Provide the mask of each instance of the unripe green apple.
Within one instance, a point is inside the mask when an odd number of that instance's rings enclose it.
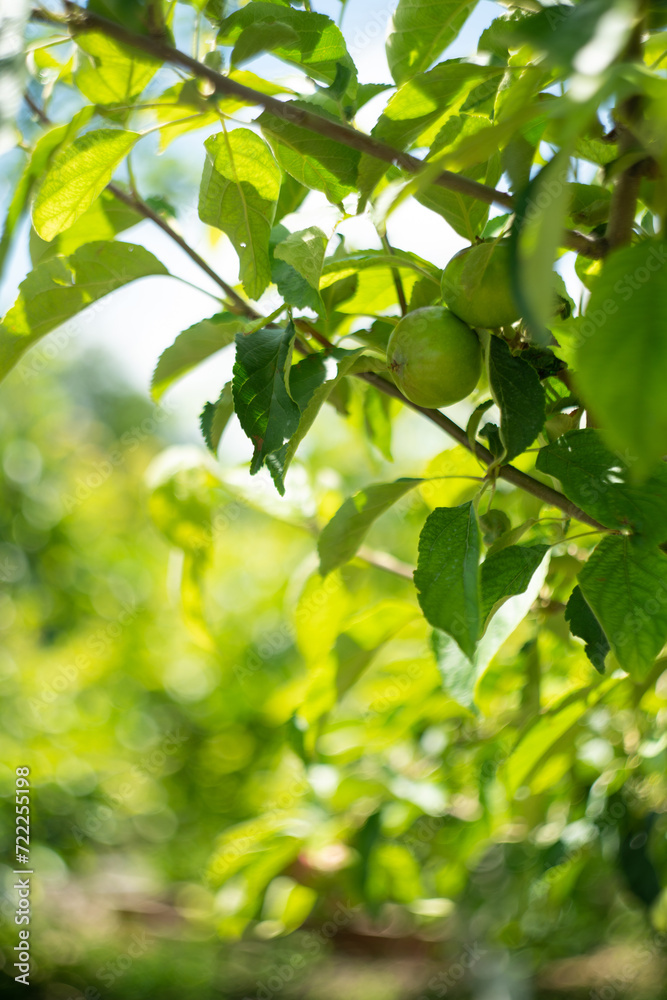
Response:
[[[445,268],[442,279],[442,299],[452,312],[470,326],[484,328],[497,328],[511,325],[521,317],[512,292],[509,244],[504,239],[496,243],[481,243],[462,250],[451,259]]]
[[[421,406],[435,408],[450,405],[466,397],[475,387],[480,377],[482,365],[480,342],[474,331],[445,308],[438,306],[427,306],[408,313],[396,326],[389,339],[387,350],[389,366],[397,386],[409,400]]]

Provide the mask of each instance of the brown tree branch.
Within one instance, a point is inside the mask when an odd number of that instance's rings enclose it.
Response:
[[[437,409],[426,408],[414,403],[404,396],[394,383],[376,373],[360,373],[356,376],[372,385],[380,391],[399,400],[405,405],[424,416],[439,427],[488,466],[495,462],[495,458],[491,452],[478,442],[472,447],[467,435],[466,431]],[[609,533],[610,529],[606,528],[582,510],[561,493],[509,464],[498,467],[495,471],[499,477],[561,510],[567,515],[598,530]],[[296,327],[307,332],[324,347],[330,350],[333,346],[329,340],[305,320],[296,320]]]
[[[261,315],[226,282],[208,264],[165,220],[137,195],[127,192],[112,182],[107,185],[107,189],[119,200],[153,222],[157,226],[167,235],[221,288],[229,300],[234,311],[244,315],[251,319],[258,319]]]
[[[643,157],[639,162],[634,162],[622,172],[616,181],[612,195],[605,239],[610,250],[628,244],[631,240],[640,188],[641,179],[646,167],[646,161]],[[621,102],[617,109],[616,128],[619,159],[636,151],[638,144],[632,127],[641,115],[641,97],[635,94]],[[642,62],[642,49],[643,18],[634,27],[623,56],[624,60]]]
[[[42,9],[33,9],[31,16],[34,21],[68,27],[73,33],[97,30],[126,45],[143,51],[162,61],[181,66],[197,77],[208,81],[217,93],[233,96],[251,104],[260,106],[281,120],[332,139],[348,147],[398,167],[412,174],[419,174],[425,166],[422,161],[346,124],[325,118],[315,113],[261,93],[223,75],[159,39],[135,34],[118,24],[65,0],[68,15],[60,16]],[[446,170],[433,179],[433,183],[444,188],[489,204],[497,204],[507,209],[513,209],[513,199],[509,194]],[[607,242],[569,229],[563,234],[562,246],[592,258],[601,258],[606,254]]]
[[[246,316],[251,319],[259,319],[261,315],[247,302],[218,274],[208,264],[176,231],[135,192],[131,193],[125,191],[115,183],[111,182],[106,186],[108,190],[120,201],[154,223],[188,255],[224,292],[237,312]],[[49,117],[33,100],[28,93],[24,93],[24,99],[37,118],[45,125],[53,125]]]
[[[408,306],[401,276],[398,268],[392,266],[391,272],[402,316],[406,315],[408,311]],[[394,255],[394,250],[386,234],[381,237],[382,244],[389,255]]]
[[[419,406],[405,397],[395,385],[376,373],[360,373],[358,377],[371,384],[381,391],[398,399],[413,410],[422,414],[438,426],[461,445],[472,452],[487,465],[491,465],[495,460],[493,454],[478,442],[472,447],[465,430],[459,426],[439,410]],[[497,468],[496,472],[499,477],[559,509],[568,516],[608,534],[609,530],[587,514],[561,493],[511,465],[507,464]]]
[[[108,187],[114,195],[152,221],[180,246],[224,291],[242,313],[253,318],[259,318],[259,314],[232,289],[153,209],[139,198],[124,191],[112,182]],[[425,416],[489,466],[495,461],[492,453],[478,442],[471,446],[465,431],[438,410],[426,408],[413,403],[391,382],[374,373],[360,373],[358,377],[373,385],[379,390],[400,400],[409,407]],[[560,509],[567,515],[598,530],[609,531],[557,491],[508,464],[497,468],[498,476],[549,504]],[[69,9],[73,8],[82,15],[90,31],[94,26],[102,29],[108,24],[114,30],[108,34],[128,44],[133,40],[141,41],[143,46],[144,39],[127,32],[120,26],[88,13],[68,3]],[[257,102],[265,105],[268,99],[216,73],[159,41],[145,39],[150,45],[165,48],[182,58],[188,64],[192,64],[206,72],[201,74],[208,77],[210,73],[217,78],[257,97]],[[333,345],[307,321],[297,321],[297,325],[304,329],[325,348],[330,349]],[[26,93],[25,100],[43,123],[50,124],[49,119]],[[58,19],[38,10],[36,19],[50,22]],[[362,133],[339,126],[355,135],[363,137]],[[104,23],[92,25],[89,20]],[[328,125],[337,124],[320,119]],[[304,345],[304,354],[309,349]],[[307,117],[318,117],[307,113]],[[280,102],[274,102],[282,109]]]

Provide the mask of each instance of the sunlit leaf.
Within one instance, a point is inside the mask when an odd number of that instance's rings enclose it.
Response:
[[[407,492],[420,484],[421,479],[402,479],[392,483],[375,484],[367,487],[346,500],[342,506],[321,532],[318,542],[318,550],[320,558],[320,573],[324,576],[351,559],[355,554],[373,523]]]
[[[239,256],[241,281],[250,298],[258,298],[269,284],[271,277],[269,254],[269,239],[281,184],[281,172],[267,145],[258,135],[245,128],[238,128],[229,132],[224,131],[207,139],[205,143],[207,157],[201,182],[199,198],[199,215],[202,221],[226,232]]]
[[[82,216],[71,226],[49,242],[42,240],[34,230],[30,234],[30,251],[33,265],[56,256],[68,256],[86,243],[112,239],[120,233],[143,221],[144,217],[135,209],[122,202],[109,190],[105,189]]]
[[[388,61],[392,75],[398,84],[420,72],[426,70],[454,39],[474,6],[475,0],[407,0],[400,0],[392,18],[392,29],[386,44]]]
[[[563,699],[535,722],[527,731],[502,767],[500,774],[512,796],[519,788],[529,783],[532,776],[545,759],[553,754],[555,745],[572,747],[581,721],[590,708],[596,704],[605,693],[612,690],[622,682],[617,678],[610,678],[599,685],[596,689],[584,688]]]
[[[295,306],[313,308],[319,312],[324,312],[324,306],[318,292],[319,283],[326,246],[328,241],[326,235],[316,226],[308,229],[289,234],[274,247],[274,260],[273,277],[279,291],[286,301]],[[275,261],[281,261],[284,266],[276,265]]]
[[[502,646],[525,618],[543,586],[550,562],[547,556],[535,571],[526,590],[503,603],[490,620],[483,636],[478,643],[471,662],[450,636],[436,629],[432,638],[439,670],[442,676],[445,691],[463,705],[470,708],[473,704],[477,686],[491,662]]]
[[[0,246],[0,272],[4,264],[14,234],[20,220],[27,209],[31,193],[38,185],[40,177],[49,162],[59,150],[66,147],[74,138],[78,130],[86,125],[95,110],[92,106],[86,106],[75,114],[69,123],[50,129],[39,138],[17,183],[7,209]]]
[[[355,69],[339,28],[326,15],[296,10],[286,5],[256,0],[240,10],[235,11],[222,22],[217,44],[234,45],[232,58],[235,65],[263,51],[272,51],[277,56],[306,70],[310,76],[333,84],[338,62]]]
[[[402,85],[392,97],[371,133],[374,137],[402,149],[408,148],[417,141],[422,145],[430,146],[447,119],[457,113],[471,89],[480,82],[488,80],[490,87],[496,88],[499,70],[451,60],[439,64],[432,70],[419,74]],[[367,156],[363,156],[359,168],[359,188],[362,196],[368,196],[387,170],[387,165]]]
[[[667,244],[659,241],[645,241],[633,246],[615,251],[606,258],[601,274],[595,280],[582,326],[576,365],[576,378],[584,399],[596,416],[602,434],[612,448],[621,452],[630,468],[631,476],[637,481],[645,479],[667,450],[667,344],[659,333],[667,322],[667,287],[663,273],[667,256]]]
[[[137,245],[105,241],[83,245],[69,258],[59,257],[44,262],[28,275],[19,287],[19,296],[0,324],[0,377],[4,377],[27,349],[43,336],[83,310],[98,299],[132,281],[151,275],[165,275],[169,272],[150,252]]]
[[[481,235],[489,215],[489,206],[482,201],[432,184],[425,186],[411,185],[417,200],[428,208],[443,216],[453,229],[472,243]],[[450,117],[444,124],[431,148],[431,157],[465,137],[488,127],[490,123],[486,117],[475,115],[460,115]],[[499,154],[494,150],[489,158],[474,167],[459,171],[461,175],[495,188],[500,178],[502,170]]]
[[[75,81],[78,88],[94,105],[128,105],[137,95],[141,93],[161,66],[161,62],[135,49],[130,49],[100,31],[80,33],[76,38],[77,46],[90,57],[82,61],[75,75]]]
[[[111,129],[99,129],[80,136],[56,155],[43,177],[35,198],[32,215],[34,228],[42,239],[49,241],[73,224],[90,206],[108,183],[115,169],[130,151],[140,137],[136,132]]]
[[[314,289],[318,289],[324,258],[324,254],[328,240],[325,234],[318,227],[314,227],[293,233],[276,246],[274,253],[276,257],[288,263],[298,271]]]
[[[332,203],[337,204],[347,195],[356,189],[359,153],[330,138],[311,132],[297,125],[289,123],[275,117],[268,112],[264,112],[257,120],[281,167],[296,180],[307,188],[322,191]],[[291,102],[297,107],[301,106],[312,111],[306,102]]]
[[[200,417],[200,427],[207,446],[213,454],[217,454],[218,447],[223,433],[234,411],[231,382],[227,382],[216,402],[206,402]]]
[[[175,342],[161,354],[151,380],[151,393],[158,400],[170,385],[212,354],[234,342],[236,336],[257,326],[257,321],[247,320],[227,312],[222,312],[194,324],[177,336]]]

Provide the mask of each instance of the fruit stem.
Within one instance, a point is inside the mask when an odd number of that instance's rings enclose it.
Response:
[[[391,270],[393,279],[402,316],[406,315],[408,311],[408,306],[399,269],[392,266]],[[394,255],[394,250],[386,234],[380,236],[383,246],[389,255]]]

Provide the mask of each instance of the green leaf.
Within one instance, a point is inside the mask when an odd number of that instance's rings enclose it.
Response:
[[[215,403],[207,402],[204,407],[200,416],[200,426],[206,445],[213,454],[217,455],[218,447],[223,433],[234,411],[234,406],[232,394],[232,382],[227,382],[224,386],[218,399]]]
[[[137,245],[106,241],[84,245],[68,258],[59,257],[42,263],[26,277],[19,287],[19,296],[0,324],[0,379],[6,375],[25,351],[43,336],[83,310],[94,301],[132,281],[150,275],[167,275],[168,271],[150,252]]]
[[[571,634],[585,641],[585,652],[588,658],[598,672],[604,673],[605,667],[605,659],[610,650],[609,643],[598,621],[583,596],[580,587],[576,586],[573,590],[565,610],[565,620],[569,623]]]
[[[157,124],[161,126],[159,130],[159,146],[160,152],[164,151],[172,141],[184,134],[203,127],[212,126],[219,121],[219,117],[211,101],[202,94],[195,80],[187,80],[174,85],[155,98],[151,110]],[[245,102],[224,99],[220,101],[226,112],[230,106],[232,111],[243,106]]]
[[[538,716],[501,767],[499,774],[513,796],[521,786],[527,785],[546,759],[555,756],[557,748],[565,746],[572,748],[582,719],[590,709],[624,681],[619,678],[608,678],[592,690],[590,685],[572,692],[543,714]]]
[[[230,239],[239,257],[241,281],[247,294],[254,300],[261,295],[271,280],[269,252],[269,241],[282,175],[268,147],[259,136],[245,128],[237,128],[230,132],[224,131],[207,139],[204,143],[207,153],[199,195],[199,215],[202,221],[223,231]]]
[[[272,812],[226,828],[216,843],[214,853],[210,860],[207,876],[212,884],[220,886],[239,872],[255,864],[264,855],[273,853],[277,845],[286,846],[288,842],[295,855],[301,846],[301,840],[288,836],[294,825],[294,818],[289,812],[280,812],[274,808]],[[252,899],[253,905],[257,905],[258,899]],[[281,868],[287,862],[282,861]]]
[[[287,215],[297,210],[302,204],[308,193],[308,189],[297,181],[289,174],[285,174],[282,180],[279,198],[276,210],[274,222],[276,224]]]
[[[392,89],[392,85],[385,83],[376,84],[372,83],[359,83],[355,103],[356,112],[375,96],[388,90]]]
[[[115,169],[129,152],[140,137],[139,133],[114,129],[101,129],[86,133],[76,139],[54,157],[42,180],[33,205],[33,224],[39,236],[48,242],[73,224],[92,204],[110,180]]]
[[[577,56],[586,45],[594,50],[596,72],[601,74],[623,49],[627,41],[633,24],[634,8],[623,0],[589,0],[581,6],[561,3],[550,5],[538,12],[513,21],[505,21],[504,33],[506,42],[516,49],[525,42],[542,55],[547,63],[563,70],[578,69]],[[606,36],[603,25],[605,18],[615,26]]]
[[[493,541],[488,550],[487,554],[487,558],[495,554],[508,546],[517,544],[530,528],[532,528],[536,522],[536,518],[529,518],[517,526],[508,530]]]
[[[534,368],[520,357],[512,354],[506,342],[497,336],[491,335],[489,339],[488,364],[488,377],[492,396],[501,413],[500,434],[506,453],[503,460],[508,462],[524,452],[533,442],[544,426],[545,418],[545,391]]]
[[[402,85],[391,98],[372,132],[373,136],[392,145],[398,144],[404,149],[418,140],[422,144],[430,146],[441,127],[450,115],[457,113],[459,104],[463,101],[473,87],[491,75],[497,79],[501,72],[450,59],[439,64],[431,70],[420,74]]]
[[[492,508],[485,514],[478,516],[484,544],[490,547],[496,542],[512,530],[511,526],[511,522],[507,514],[503,511],[497,508]]]
[[[272,263],[272,280],[284,302],[299,309],[310,309],[319,313],[324,312],[324,305],[318,292],[310,286],[308,282],[290,265],[274,257]]]
[[[382,250],[366,250],[346,255],[341,257],[329,258],[323,268],[320,288],[322,289],[350,275],[374,268],[394,268],[414,270],[418,275],[431,279],[439,288],[441,271],[426,260],[411,252],[395,248],[393,253],[389,254]]]
[[[57,152],[71,142],[79,129],[87,124],[95,110],[92,106],[86,106],[75,114],[69,123],[51,129],[41,136],[33,150],[23,172],[16,185],[7,212],[0,247],[0,271],[3,266],[16,228],[26,209],[33,190],[47,165]]]
[[[126,30],[136,34],[145,36],[151,34],[150,28],[152,19],[145,7],[134,0],[88,0],[87,9],[113,22],[121,25]]]
[[[307,229],[292,233],[277,245],[274,251],[275,256],[291,265],[308,283],[313,289],[318,289],[328,238],[318,227],[312,226]]]
[[[490,87],[496,88],[501,71],[498,67],[484,67],[452,60],[441,63],[428,72],[420,74],[402,85],[392,97],[372,130],[373,137],[405,150],[417,141],[419,145],[430,146],[447,119],[457,112],[471,90],[479,83],[488,80]],[[365,154],[361,159],[359,169],[359,185],[362,195],[368,195],[387,171],[387,165]]]
[[[310,308],[321,313],[326,311],[318,290],[324,254],[328,240],[324,233],[315,226],[308,229],[286,235],[273,248],[272,277],[280,293],[287,303],[302,308]],[[281,226],[274,229],[271,240],[276,238],[277,233],[283,234],[287,231]]]
[[[476,237],[480,236],[488,220],[489,206],[479,200],[430,184],[415,192],[415,196],[420,203],[441,215],[456,232],[474,243]],[[490,124],[488,117],[472,115],[460,115],[450,117],[439,132],[431,149],[430,156],[435,155],[453,144],[457,140],[488,128]],[[499,180],[502,172],[500,157],[497,150],[486,160],[474,167],[458,171],[462,176],[495,187]]]
[[[467,707],[472,706],[476,690],[487,668],[502,646],[523,620],[533,604],[544,584],[549,566],[548,554],[536,569],[528,586],[523,592],[510,598],[501,605],[490,620],[482,637],[478,642],[472,661],[463,654],[453,639],[436,629],[433,636],[433,645],[439,670],[443,679],[443,685],[448,694]]]
[[[576,382],[586,403],[595,415],[609,446],[625,456],[635,480],[645,479],[667,450],[667,342],[661,332],[667,327],[667,287],[663,270],[667,261],[667,242],[646,241],[611,253],[605,260],[602,272],[595,280],[580,332],[581,336],[576,363]]]
[[[257,120],[281,167],[296,180],[307,188],[322,191],[333,204],[339,204],[343,198],[356,190],[359,153],[333,140],[277,118],[265,111]],[[294,101],[287,105],[313,110],[306,101]],[[319,108],[317,112],[326,117],[328,116]]]
[[[255,447],[250,469],[251,474],[256,474],[263,465],[267,455],[278,450],[297,428],[300,414],[299,407],[289,393],[287,387],[291,354],[295,335],[294,325],[290,321],[285,329],[261,329],[246,336],[240,333],[236,339],[237,350],[232,383],[234,406],[242,428]]]
[[[549,340],[547,325],[555,310],[555,291],[552,274],[558,246],[561,239],[569,201],[569,189],[565,180],[569,166],[570,150],[566,148],[559,151],[530,182],[519,199],[510,241],[513,257],[513,290],[526,324],[535,343],[546,344]]]
[[[420,534],[418,564],[414,576],[420,606],[430,624],[452,636],[469,659],[472,659],[481,630],[480,587],[479,559],[480,553],[480,535],[473,503],[469,502],[453,508],[436,508],[428,517]]]
[[[591,428],[571,430],[538,452],[536,465],[537,469],[559,480],[567,497],[602,524],[611,528],[628,528],[658,543],[667,540],[667,467],[661,463],[640,487],[632,482],[628,464],[606,447],[599,431]]]
[[[647,676],[667,637],[667,557],[660,550],[627,538],[606,537],[596,548],[579,574],[578,581],[585,600],[598,620],[620,665],[636,680],[642,680]]]
[[[336,348],[331,353],[338,361],[337,373],[334,377],[325,381],[326,371],[320,355],[310,355],[292,369],[291,377],[297,369],[304,373],[314,372],[317,383],[311,393],[312,379],[306,379],[307,391],[297,394],[290,378],[290,389],[292,397],[300,400],[300,415],[297,428],[291,437],[281,449],[270,456],[267,462],[278,491],[282,494],[284,490],[284,478],[299,445],[313,424],[322,406],[339,387],[346,375],[359,371],[372,371],[377,360],[363,354],[364,348],[349,352]]]
[[[326,367],[322,354],[311,354],[292,367],[289,376],[289,389],[290,395],[297,405],[299,412],[299,425],[296,430],[297,435],[304,414],[311,400],[326,378]],[[283,444],[281,448],[267,456],[267,465],[279,493],[283,496],[284,490],[284,479],[287,467],[293,454],[290,450],[293,438]]]
[[[194,324],[178,335],[174,343],[161,354],[151,380],[151,394],[158,400],[169,386],[205,359],[233,342],[238,334],[244,333],[258,326],[258,320],[247,320],[227,312],[222,312]]]
[[[43,241],[33,229],[30,235],[30,254],[34,265],[56,256],[69,256],[76,250],[87,243],[113,239],[118,234],[145,220],[144,216],[134,209],[116,198],[110,190],[105,189],[96,200],[73,225],[57,236],[50,242]]]
[[[400,84],[417,73],[426,70],[435,60],[456,38],[464,22],[475,5],[476,0],[411,0],[400,0],[393,15],[392,31],[387,40],[386,49],[390,70],[395,81]]]
[[[375,446],[387,461],[394,461],[391,450],[392,434],[392,422],[391,418],[392,400],[389,396],[372,386],[367,384],[363,397],[363,410],[364,426],[367,437]]]
[[[320,575],[325,576],[353,558],[373,523],[406,493],[420,484],[423,480],[404,478],[392,483],[375,484],[367,487],[348,498],[321,532],[318,542],[318,550],[320,558]]]
[[[370,611],[366,609],[356,614],[336,639],[334,647],[337,661],[335,682],[337,694],[339,700],[357,681],[363,672],[386,643],[391,639],[408,623],[421,616],[412,602],[403,602],[395,600],[385,600],[374,605]]]
[[[548,545],[534,545],[530,546],[510,545],[488,556],[481,565],[482,622],[486,622],[490,615],[505,601],[511,597],[525,592],[530,582],[549,549]]]
[[[100,32],[84,32],[75,37],[78,47],[90,57],[82,60],[75,75],[75,83],[83,95],[95,105],[129,105],[145,88],[162,64],[160,60],[155,59],[135,49],[131,49]]]
[[[568,187],[570,194],[569,216],[574,226],[587,226],[591,227],[607,221],[611,202],[611,192],[606,188],[594,184],[570,183]]]
[[[327,15],[295,10],[287,5],[256,1],[235,12],[222,22],[218,38],[218,45],[235,45],[231,60],[235,65],[263,51],[272,51],[278,58],[307,70],[308,76],[332,84],[336,78],[337,66],[340,62],[351,71],[356,79],[356,71],[347,50],[342,32]]]

